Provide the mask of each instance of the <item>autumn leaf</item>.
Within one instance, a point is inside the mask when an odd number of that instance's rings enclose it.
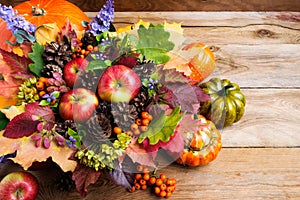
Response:
[[[7,118],[10,120],[11,120],[18,115],[24,112],[25,112],[25,106],[23,103],[22,105],[16,106],[10,106],[9,108],[1,109],[0,110],[6,117]]]
[[[179,82],[187,84],[191,79],[190,79],[182,74],[181,72],[176,71],[176,69],[164,69],[166,68],[162,65],[158,65],[155,74],[160,83],[164,84],[168,82],[169,83],[174,83]]]
[[[86,196],[88,191],[87,189],[90,184],[93,184],[97,181],[101,174],[101,171],[97,171],[94,169],[81,164],[78,164],[72,175],[72,178],[75,182],[76,188],[82,197],[84,197]]]
[[[115,168],[110,171],[109,170],[109,175],[110,175],[116,185],[122,186],[130,190],[132,187],[134,183],[134,179],[135,165],[131,159],[127,156],[125,156],[121,164],[116,161],[114,164]]]
[[[13,53],[10,53],[0,49],[0,52],[5,62],[4,63],[0,63],[6,65],[6,66],[1,65],[1,69],[2,67],[6,67],[0,70],[2,74],[8,74],[8,73],[12,75],[16,78],[20,77],[21,78],[27,78],[31,77],[29,73],[29,68],[28,66],[31,62],[31,60],[25,57],[21,57]],[[5,71],[1,71],[3,70],[5,70]]]
[[[34,45],[32,47],[32,52],[28,54],[28,57],[34,62],[29,64],[30,71],[37,75],[38,76],[40,76],[41,70],[42,70],[44,66],[44,62],[42,56],[42,55],[44,51],[44,46],[39,44],[40,43],[34,43]]]
[[[3,136],[11,138],[20,138],[25,136],[29,136],[34,133],[37,129],[37,126],[40,121],[40,119],[42,119],[47,122],[53,122],[55,119],[54,114],[51,108],[47,106],[41,106],[36,102],[28,104],[25,105],[25,107],[26,111],[14,117],[8,124],[3,135]]]
[[[178,83],[168,83],[164,86],[169,90],[172,91],[172,97],[169,103],[171,103],[173,107],[180,106],[181,106],[181,110],[184,111],[191,113],[196,113],[200,107],[200,103],[208,101],[211,97],[205,93],[200,87],[187,84],[180,83],[176,82]]]
[[[144,148],[142,144],[140,144],[137,142],[137,138],[132,138],[131,142],[130,143],[126,149],[126,153],[132,160],[134,162],[141,163],[139,164],[151,167],[155,167],[155,165],[151,156],[145,148]]]
[[[70,171],[74,171],[76,167],[77,163],[76,161],[69,159],[73,154],[74,150],[67,147],[59,147],[56,143],[52,143],[48,149],[44,148],[37,148],[34,141],[29,137],[24,137],[16,139],[7,138],[3,136],[4,131],[0,131],[0,156],[1,156],[13,153],[17,150],[17,154],[15,158],[11,158],[15,163],[19,164],[26,170],[31,166],[33,162],[37,161],[38,162],[46,161],[50,157],[52,157],[53,162],[57,163],[64,172]]]
[[[53,23],[49,24],[44,24],[38,27],[35,32],[36,41],[41,45],[46,45],[44,44],[49,43],[56,40],[59,30],[58,25],[57,27],[56,23]]]
[[[154,145],[158,143],[160,141],[164,142],[168,142],[170,139],[170,137],[174,135],[174,131],[176,127],[182,118],[184,114],[180,113],[181,109],[179,105],[178,107],[176,107],[172,110],[171,114],[167,115],[165,111],[161,111],[161,113],[151,121],[149,125],[147,130],[141,134],[138,140],[139,143],[142,143],[147,137],[149,140],[149,144]]]
[[[18,87],[23,83],[24,79],[26,79],[32,77],[32,76],[29,72],[28,65],[31,61],[29,59],[24,57],[20,57],[12,53],[7,52],[0,49],[0,86],[1,84],[0,97],[1,102],[0,104],[0,108],[5,108],[3,107],[14,105],[17,103],[17,99]]]
[[[169,138],[171,139],[167,142],[160,141],[156,144],[155,145],[151,145],[149,142],[149,139],[145,139],[142,144],[144,149],[151,155],[154,160],[159,152],[159,149],[163,149],[170,152],[175,154],[179,157],[181,152],[183,152],[184,148],[184,137],[176,130],[175,129],[174,135]]]

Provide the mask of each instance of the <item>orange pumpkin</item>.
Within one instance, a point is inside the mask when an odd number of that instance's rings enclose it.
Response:
[[[13,8],[18,11],[19,14],[23,15],[26,20],[37,26],[44,24],[52,23],[56,22],[58,27],[60,28],[64,26],[66,21],[67,16],[70,20],[71,24],[75,24],[78,30],[83,30],[84,28],[81,24],[83,20],[90,21],[88,17],[80,8],[73,4],[65,0],[32,0],[21,3]]]
[[[182,49],[177,52],[169,52],[168,54],[171,58],[165,65],[165,69],[171,68],[175,68],[177,71],[181,72],[192,80],[190,83],[192,85],[196,84],[202,81],[210,75],[211,75],[215,68],[215,58],[213,52],[206,45],[199,42],[194,42],[184,46]]]
[[[213,122],[206,120],[203,116],[199,115],[197,120],[201,120],[198,125],[199,127],[195,133],[190,133],[186,136],[184,152],[181,155],[176,162],[183,165],[191,166],[196,167],[194,166],[199,166],[207,164],[215,159],[220,151],[222,146],[221,139],[221,134],[215,126]]]

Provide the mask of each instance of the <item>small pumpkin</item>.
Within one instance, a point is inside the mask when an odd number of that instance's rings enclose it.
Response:
[[[208,46],[202,43],[198,42],[194,42],[189,44],[188,44],[183,47],[177,52],[169,52],[168,54],[171,58],[164,66],[165,69],[174,68],[178,71],[183,73],[183,74],[191,79],[190,84],[194,85],[202,81],[210,75],[211,75],[215,68],[215,58],[213,53]]]
[[[212,121],[216,124],[217,128],[221,128],[229,126],[236,122],[240,120],[244,114],[245,110],[246,100],[245,95],[241,92],[238,84],[234,83],[227,79],[213,78],[206,82],[201,84],[200,86],[203,90],[206,93],[210,96],[211,100],[201,103],[200,114],[205,116],[208,119]]]
[[[187,133],[185,141],[185,147],[183,152],[180,157],[176,161],[176,162],[183,165],[195,167],[207,164],[215,159],[220,151],[222,146],[221,135],[219,131],[214,124],[214,123],[207,119],[203,116],[199,115],[196,120],[200,120],[200,123],[195,123],[199,125],[197,131],[190,133],[192,132]]]
[[[26,20],[37,26],[43,25],[44,24],[48,24],[56,22],[58,27],[62,28],[65,24],[67,16],[72,24],[76,25],[78,30],[84,30],[84,27],[82,25],[82,21],[89,21],[88,16],[78,7],[74,4],[65,0],[31,0],[20,3],[13,8],[18,11],[19,14],[23,15]]]

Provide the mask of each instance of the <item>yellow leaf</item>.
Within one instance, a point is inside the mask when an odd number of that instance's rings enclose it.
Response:
[[[181,27],[181,23],[177,23],[173,22],[172,24],[165,21],[164,24],[164,30],[170,33],[170,37],[169,40],[175,44],[173,51],[175,51],[179,49],[182,45],[186,39],[185,38],[183,35],[183,33],[184,29]]]
[[[53,41],[57,41],[56,40],[59,30],[58,25],[57,27],[56,23],[52,23],[54,24],[45,24],[38,27],[35,33],[36,39],[36,40],[39,44],[44,45]]]
[[[15,106],[11,106],[8,108],[4,109],[0,109],[1,112],[10,120],[11,120],[16,116],[24,112],[25,112],[25,104],[21,104],[23,105]]]
[[[19,46],[15,46],[17,47],[13,47],[13,52],[19,56],[21,57],[24,56],[24,53],[21,47]]]
[[[11,158],[14,162],[22,166],[26,170],[31,166],[33,162],[37,161],[38,162],[46,161],[50,157],[52,157],[52,160],[59,165],[64,172],[70,171],[74,171],[77,165],[77,162],[69,159],[75,151],[67,147],[61,147],[57,146],[55,142],[52,142],[49,149],[46,149],[42,147],[36,147],[34,141],[29,137],[24,137],[16,139],[11,139],[3,136],[4,131],[0,131],[0,156],[1,156],[13,153],[17,150],[17,154],[15,158]]]

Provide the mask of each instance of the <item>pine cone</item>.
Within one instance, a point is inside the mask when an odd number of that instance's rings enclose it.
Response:
[[[62,68],[66,65],[65,64],[72,60],[72,52],[70,43],[66,40],[68,39],[64,39],[61,44],[60,44],[56,42],[47,43],[45,46],[44,53],[43,51],[42,57],[46,65],[47,64],[52,64],[57,65],[61,68]]]
[[[55,130],[55,131],[61,135],[65,138],[67,139],[69,138],[68,131],[69,128],[75,131],[77,131],[77,129],[76,125],[73,120],[64,120],[66,121],[58,122],[56,127]]]
[[[120,127],[124,130],[128,130],[131,125],[131,124],[135,123],[135,121],[138,117],[139,113],[137,111],[135,106],[133,105],[131,105],[126,102],[119,102],[121,103],[112,104],[111,112],[113,116],[115,124]]]
[[[150,76],[154,73],[156,66],[152,61],[146,62],[144,60],[144,62],[133,67],[133,69],[140,77],[140,79],[149,79]]]
[[[152,102],[152,98],[149,94],[147,88],[141,87],[140,91],[139,92],[129,103],[129,104],[134,106],[135,107],[137,112],[140,113],[146,110],[146,109],[150,104]]]
[[[58,73],[62,76],[63,75],[63,71],[62,70],[58,65],[52,64],[49,64],[45,65],[41,71],[41,75],[44,77],[51,78],[53,77],[53,73],[57,72]]]
[[[101,114],[96,114],[90,118],[83,126],[83,128],[86,133],[84,137],[82,139],[83,144],[87,147],[88,147],[92,144],[94,144],[105,143],[109,137],[110,137],[112,132],[112,128],[110,122],[110,121],[105,115]]]
[[[114,120],[113,121],[113,116],[111,112],[111,103],[105,101],[101,101],[96,109],[96,113],[99,115],[103,114],[105,116],[111,121],[112,124]]]
[[[99,76],[96,75],[96,73],[90,70],[88,71],[81,71],[80,75],[79,76],[78,80],[75,85],[76,88],[86,88],[94,92],[97,90],[98,83],[99,79]]]
[[[93,33],[89,32],[85,32],[84,36],[81,39],[81,43],[82,41],[83,47],[81,47],[85,49],[88,45],[92,45],[93,47],[97,46],[98,43],[95,36],[94,37]]]

